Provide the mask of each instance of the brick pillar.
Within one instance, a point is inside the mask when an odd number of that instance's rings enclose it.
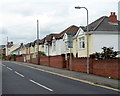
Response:
[[[51,66],[50,63],[50,56],[48,56],[48,65]]]
[[[66,69],[69,70],[70,70],[69,65],[69,59],[71,58],[67,57],[66,64]]]

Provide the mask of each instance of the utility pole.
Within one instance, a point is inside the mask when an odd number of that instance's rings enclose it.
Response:
[[[37,57],[38,61],[37,59],[38,63],[38,65],[40,60],[39,47],[39,20],[37,20],[37,54],[38,56]]]
[[[72,71],[72,55],[71,48],[73,48],[73,36],[71,35],[67,35],[68,49],[69,47],[70,54],[70,58],[69,62],[70,66],[70,70]]]
[[[6,50],[6,56],[8,56],[8,37],[7,35],[7,39]]]
[[[69,60],[70,64],[70,71],[72,71],[72,58],[71,47],[70,49],[70,62]]]

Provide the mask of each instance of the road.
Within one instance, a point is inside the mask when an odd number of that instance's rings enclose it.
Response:
[[[8,62],[4,61],[2,63],[2,94],[117,94],[119,93],[116,91],[104,88],[85,83],[75,80],[74,80],[60,76],[46,72],[38,70],[24,66],[19,65],[12,62]],[[111,95],[113,96],[115,95]]]

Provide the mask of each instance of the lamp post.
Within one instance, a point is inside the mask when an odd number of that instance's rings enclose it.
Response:
[[[89,75],[89,49],[88,36],[88,30],[89,32],[88,22],[89,18],[88,20],[88,9],[85,7],[81,7],[77,6],[76,8],[75,6],[75,9],[79,9],[84,8],[87,12],[87,72]]]

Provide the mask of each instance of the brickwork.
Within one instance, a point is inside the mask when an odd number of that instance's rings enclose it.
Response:
[[[93,74],[105,76],[115,78],[119,78],[120,80],[119,74],[118,74],[120,71],[118,68],[120,68],[120,64],[118,64],[118,60],[116,59],[107,59],[105,60],[94,60],[93,67]]]
[[[14,61],[14,58],[11,58],[11,61]]]
[[[41,56],[40,59],[40,64],[42,65],[49,66],[50,64],[50,57],[48,56]]]
[[[85,72],[86,72],[86,62],[87,64],[86,60],[88,59],[85,58],[81,58],[79,61],[79,58],[73,58],[72,63],[73,63],[72,70],[76,71]]]
[[[39,64],[38,63],[38,62],[37,58],[32,58],[32,60],[29,60],[29,63]],[[30,61],[31,61],[32,62],[30,62]]]
[[[24,57],[22,56],[20,57],[16,57],[16,61],[23,62],[24,62]]]
[[[103,76],[110,77],[118,79],[119,78],[120,80],[120,75],[119,74],[120,72],[119,67],[120,69],[120,64],[118,63],[119,61],[118,60],[120,59],[110,59],[100,60],[96,60],[93,58],[88,59],[90,60],[90,64],[89,69],[91,74],[94,74]],[[82,72],[86,72],[87,65],[86,64],[86,58],[72,58],[72,70]],[[65,68],[69,69],[70,65],[69,64],[69,57],[66,64],[67,64],[67,67]]]
[[[57,56],[51,56],[50,59],[50,66],[58,68],[65,68],[65,61],[64,56],[59,55]]]

